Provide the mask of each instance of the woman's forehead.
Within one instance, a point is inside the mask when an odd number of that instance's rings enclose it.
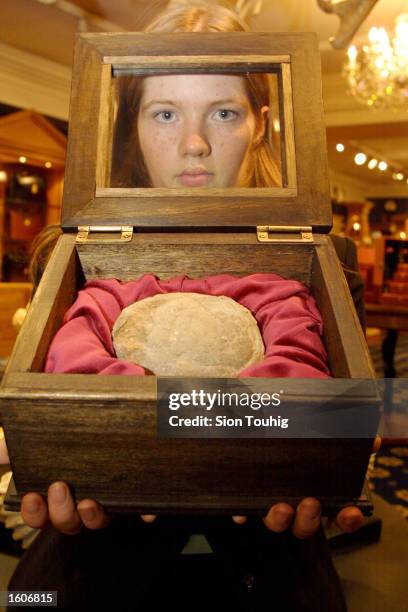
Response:
[[[218,100],[235,99],[238,101],[247,101],[247,95],[244,77],[237,75],[207,74],[180,74],[176,75],[161,75],[145,77],[143,80],[142,91],[142,104],[147,104],[155,100],[159,101],[164,100],[168,101],[173,100],[188,101],[190,100],[206,102],[215,102]]]

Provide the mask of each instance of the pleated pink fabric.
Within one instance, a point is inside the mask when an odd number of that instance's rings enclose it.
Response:
[[[143,299],[160,293],[177,292],[191,292],[230,297],[250,310],[258,322],[266,349],[265,358],[261,363],[252,365],[239,373],[240,377],[266,377],[326,378],[331,375],[327,362],[327,355],[321,337],[323,328],[322,319],[314,300],[306,286],[296,280],[287,280],[275,274],[255,274],[243,277],[228,275],[219,275],[196,279],[181,276],[167,280],[160,280],[152,274],[147,274],[134,281],[124,282],[113,279],[89,281],[79,293],[77,299],[64,317],[64,323],[53,339],[46,360],[45,371],[49,373],[81,373],[145,375],[144,367],[116,358],[111,335],[113,325],[123,308]]]

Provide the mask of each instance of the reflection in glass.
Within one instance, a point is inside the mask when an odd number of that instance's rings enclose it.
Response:
[[[147,76],[118,76],[114,78],[116,103],[113,136],[110,187],[216,188],[235,187],[282,187],[281,142],[277,75],[261,73],[237,74],[166,74]]]

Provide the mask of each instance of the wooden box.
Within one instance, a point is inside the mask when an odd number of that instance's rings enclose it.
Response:
[[[156,437],[156,378],[42,373],[48,346],[85,280],[112,277],[128,281],[149,272],[166,279],[183,273],[193,278],[224,272],[241,276],[256,272],[272,272],[304,282],[312,291],[324,319],[324,338],[333,377],[373,380],[374,374],[366,344],[341,267],[327,232],[331,227],[331,217],[317,39],[313,34],[154,34],[80,34],[77,44],[73,74],[68,151],[62,219],[63,234],[52,255],[10,359],[1,390],[1,413],[17,491],[11,502],[32,489],[46,494],[49,483],[61,478],[70,483],[78,500],[88,496],[117,511],[231,513],[265,512],[276,500],[296,501],[308,495],[318,496],[329,509],[359,499],[372,443],[371,439],[170,439]],[[183,189],[109,187],[114,113],[114,79],[121,74],[193,73],[274,73],[279,99],[282,186],[273,188]],[[300,381],[287,379],[287,391],[301,402],[304,393]],[[122,240],[113,239],[107,228],[122,228]],[[376,409],[376,394],[369,398],[370,408]]]

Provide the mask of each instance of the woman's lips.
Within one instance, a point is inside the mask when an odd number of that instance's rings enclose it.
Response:
[[[179,181],[185,186],[191,187],[200,186],[206,185],[209,181],[212,174],[207,172],[204,170],[195,170],[193,171],[186,171],[182,173],[178,177]]]

